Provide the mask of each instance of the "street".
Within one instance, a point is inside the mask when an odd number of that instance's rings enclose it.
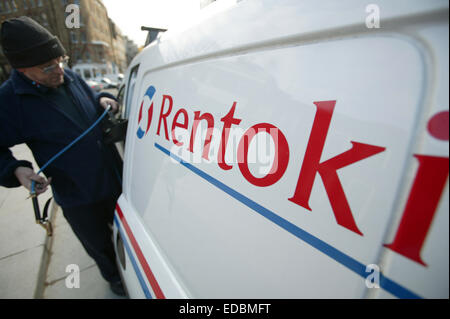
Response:
[[[56,205],[51,206],[51,219],[53,223],[53,237],[47,237],[44,229],[35,223],[31,200],[27,199],[29,193],[24,187],[14,188],[8,188],[0,187],[0,243],[0,270],[0,299],[29,299],[33,298],[54,299],[121,299],[110,291],[109,284],[102,278],[94,261],[88,256],[63,216],[60,208]],[[11,149],[16,158],[31,161],[36,171],[36,165],[29,150],[26,145],[18,145]],[[51,197],[51,191],[49,190],[38,198],[42,208],[47,199]]]

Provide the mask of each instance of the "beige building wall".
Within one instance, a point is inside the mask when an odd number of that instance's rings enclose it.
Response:
[[[115,59],[115,61],[121,73],[124,73],[128,65],[126,57],[126,53],[127,47],[126,42],[126,38],[112,20],[109,20],[112,32],[112,40]]]

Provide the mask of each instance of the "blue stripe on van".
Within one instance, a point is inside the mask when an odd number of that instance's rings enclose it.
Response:
[[[114,215],[114,220],[123,242],[126,250],[138,279],[142,289],[147,299],[152,299],[152,296],[150,292],[139,268],[136,261],[128,242],[127,241],[118,219],[116,215]]]
[[[250,199],[244,195],[229,187],[191,164],[184,161],[179,157],[155,142],[155,147],[167,155],[173,158],[181,164],[196,174],[209,182],[242,203],[261,215],[282,228],[338,262],[365,279],[370,274],[366,272],[366,266],[353,258],[349,256],[323,241],[300,228]],[[380,286],[387,291],[399,298],[417,299],[421,297],[401,285],[386,277],[380,271]]]

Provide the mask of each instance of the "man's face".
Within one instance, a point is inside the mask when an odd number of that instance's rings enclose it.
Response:
[[[55,88],[59,86],[64,83],[64,61],[65,61],[63,57],[60,57],[49,61],[43,64],[31,67],[25,68],[20,68],[17,70],[21,72],[30,79],[40,84],[48,87]]]

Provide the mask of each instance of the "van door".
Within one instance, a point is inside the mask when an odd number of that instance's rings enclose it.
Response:
[[[136,84],[127,139],[128,169],[125,173],[126,184],[119,205],[135,241],[147,278],[144,286],[151,296],[206,298],[358,298],[385,295],[403,298],[428,297],[432,288],[440,296],[448,295],[448,281],[441,280],[443,270],[448,269],[448,249],[440,251],[438,241],[448,242],[448,225],[444,210],[448,205],[448,171],[442,183],[444,203],[437,213],[442,224],[429,226],[427,235],[434,238],[434,246],[423,246],[427,267],[387,246],[393,242],[418,165],[416,158],[432,108],[430,102],[436,89],[431,83],[441,83],[433,72],[442,66],[436,63],[434,48],[446,54],[448,21],[434,11],[420,20],[404,15],[396,21],[397,8],[388,13],[394,16],[391,28],[373,32],[360,25],[359,15],[350,9],[346,20],[326,19],[328,30],[313,19],[300,20],[309,4],[292,1],[242,1],[235,10],[218,15],[203,24],[146,49],[140,57],[142,71]],[[448,114],[448,91],[442,90],[439,107]],[[393,253],[408,270],[390,268]],[[440,157],[448,158],[448,140],[438,147]],[[264,27],[275,18],[284,22],[273,31]],[[424,45],[433,36],[445,43],[431,47]],[[383,294],[370,290],[372,283],[379,284]],[[374,264],[382,274],[376,280]],[[421,276],[420,282],[429,284],[415,284],[416,276]],[[201,36],[210,31],[215,37]],[[334,7],[335,3],[327,2],[324,6]],[[266,34],[277,35],[267,40]],[[442,88],[449,83],[444,79]]]

